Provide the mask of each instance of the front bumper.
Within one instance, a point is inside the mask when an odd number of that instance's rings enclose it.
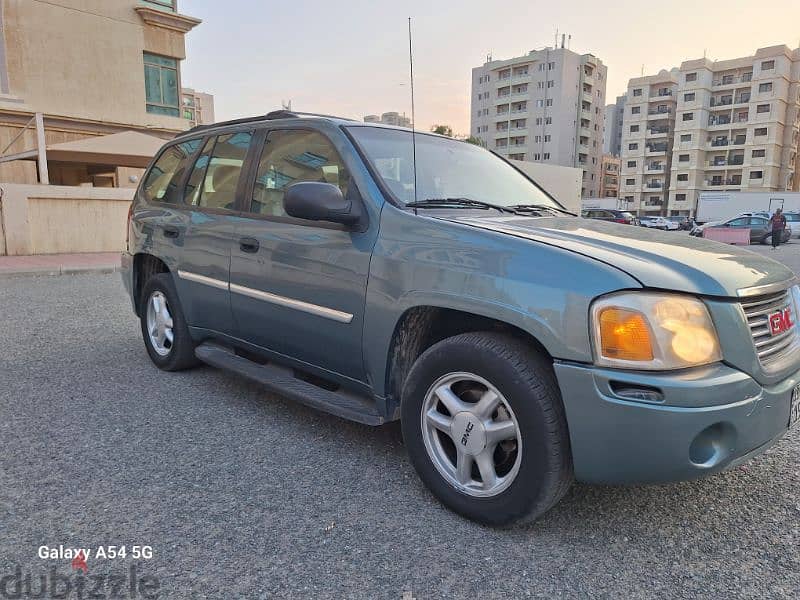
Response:
[[[788,430],[791,392],[800,381],[800,370],[773,386],[764,387],[742,372],[721,363],[700,368],[668,373],[630,372],[566,363],[556,363],[555,368],[566,412],[576,480],[597,483],[626,483],[676,481],[702,477],[739,463],[765,450]],[[664,399],[658,402],[635,401],[620,397],[617,392],[626,387],[659,389]]]

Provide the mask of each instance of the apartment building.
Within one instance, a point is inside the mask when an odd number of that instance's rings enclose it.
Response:
[[[720,61],[701,59],[683,62],[680,67],[669,197],[669,214],[679,215],[694,214],[700,191],[795,191],[800,189],[798,146],[800,134],[800,49],[792,50],[782,45],[758,49],[752,56]]]
[[[132,130],[168,138],[189,127],[189,122],[182,117],[180,63],[186,57],[184,36],[201,21],[179,13],[176,0],[118,0],[102,2],[97,0],[0,0],[0,148],[6,157],[38,146],[40,135],[46,145]],[[0,164],[0,182],[34,183],[38,180],[35,162],[17,161]],[[31,126],[36,113],[43,114],[43,129]],[[59,165],[52,165],[50,174],[58,178]],[[84,173],[87,182],[91,184],[91,173]]]
[[[483,142],[486,147],[512,159],[581,168],[582,172],[582,197],[595,197],[600,189],[607,67],[594,55],[576,53],[563,47],[562,39],[562,47],[533,50],[526,55],[505,60],[491,60],[472,70],[471,118],[470,134]]]
[[[609,154],[603,154],[601,164],[601,170],[602,174],[600,182],[600,187],[599,196],[605,198],[618,198],[619,194],[619,189],[620,159]]]
[[[617,96],[616,103],[606,105],[604,137],[604,153],[612,156],[619,157],[621,153],[622,133],[622,124],[626,99],[626,95]]]
[[[661,70],[657,75],[637,77],[629,81],[624,108],[621,142],[620,195],[623,209],[649,215],[666,214],[670,184],[673,138],[677,100],[678,70]]]
[[[368,115],[363,118],[364,122],[373,123],[379,123],[402,127],[410,128],[412,124],[410,118],[405,115],[405,113],[391,112],[386,112],[381,115]]]
[[[194,89],[184,87],[182,90],[182,116],[189,121],[191,127],[202,125],[213,124],[215,121],[214,96],[210,94],[196,91]]]

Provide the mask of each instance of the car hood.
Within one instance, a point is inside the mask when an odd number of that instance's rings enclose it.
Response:
[[[694,237],[682,233],[657,231],[646,228],[571,217],[542,218],[521,216],[471,216],[449,215],[438,218],[554,246],[590,257],[620,269],[638,280],[645,287],[671,290],[703,295],[737,297],[741,289],[793,281],[794,273],[782,264],[744,248]]]

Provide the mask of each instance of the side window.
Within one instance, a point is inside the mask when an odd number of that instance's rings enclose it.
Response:
[[[238,132],[209,139],[195,164],[186,186],[184,198],[187,203],[196,207],[231,210],[235,209],[236,192],[242,168],[252,137],[252,132]]]
[[[749,223],[749,219],[745,217],[743,218],[738,218],[731,221],[729,223],[730,226],[738,227],[739,226],[747,226]]]
[[[259,163],[250,209],[252,213],[275,216],[286,216],[283,205],[283,198],[286,188],[293,183],[302,182],[324,182],[337,185],[346,196],[349,176],[343,162],[330,141],[318,132],[294,130],[278,130],[269,132]]]
[[[191,159],[201,144],[202,139],[195,139],[168,147],[160,156],[148,173],[143,185],[144,195],[149,202],[163,202],[174,203],[181,202],[178,196],[178,187]]]

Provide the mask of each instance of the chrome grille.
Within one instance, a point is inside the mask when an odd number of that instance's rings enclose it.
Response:
[[[795,350],[798,345],[798,333],[797,320],[790,290],[785,290],[777,293],[761,296],[741,302],[752,336],[757,355],[763,367],[768,367]],[[785,332],[772,336],[768,316],[787,307],[791,307],[793,326]]]

